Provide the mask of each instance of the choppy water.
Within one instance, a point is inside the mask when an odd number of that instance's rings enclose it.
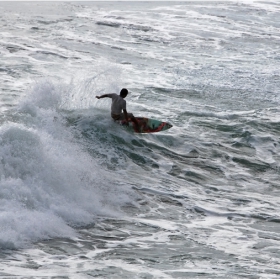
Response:
[[[280,278],[280,187],[279,178],[280,94],[280,5],[277,0],[267,1],[211,2],[19,2],[0,2],[0,9],[0,113],[0,248],[0,277],[5,278],[271,278]],[[146,116],[170,122],[174,128],[161,133],[145,135],[133,134],[113,123],[110,117],[110,100],[96,100],[95,95],[118,91],[125,86],[131,91],[127,98],[128,110],[138,116]]]

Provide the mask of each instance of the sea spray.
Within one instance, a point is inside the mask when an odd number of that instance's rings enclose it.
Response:
[[[12,248],[20,247],[27,243],[43,239],[55,237],[74,237],[76,232],[73,228],[94,223],[96,216],[115,216],[122,205],[132,200],[125,186],[118,186],[118,175],[111,179],[106,170],[102,170],[97,161],[76,141],[73,131],[65,125],[66,121],[60,111],[60,88],[48,80],[35,85],[32,91],[22,101],[14,112],[17,122],[6,122],[0,129],[0,168],[1,176],[0,197],[2,211],[0,217],[0,246]]]

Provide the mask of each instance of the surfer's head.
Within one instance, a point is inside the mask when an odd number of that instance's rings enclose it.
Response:
[[[125,88],[124,88],[120,91],[120,95],[123,99],[124,98],[127,96],[128,92],[129,91]]]

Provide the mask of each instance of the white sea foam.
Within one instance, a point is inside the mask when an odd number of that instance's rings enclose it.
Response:
[[[1,247],[19,247],[33,241],[54,237],[75,237],[75,231],[70,226],[80,226],[93,223],[97,215],[113,215],[118,208],[126,202],[131,200],[119,185],[116,194],[117,177],[112,181],[108,178],[108,174],[102,171],[101,167],[84,151],[77,145],[71,131],[66,129],[62,117],[57,111],[61,103],[60,88],[49,82],[38,82],[29,95],[23,99],[18,108],[18,112],[25,124],[15,124],[9,122],[2,126],[0,132],[1,147],[0,159],[1,186],[0,190],[2,212],[0,220],[1,228]]]

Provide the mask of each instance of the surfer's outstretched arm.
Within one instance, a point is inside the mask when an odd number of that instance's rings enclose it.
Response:
[[[110,94],[103,94],[105,95],[97,96],[95,97],[98,99],[99,99],[107,97],[111,97]]]

